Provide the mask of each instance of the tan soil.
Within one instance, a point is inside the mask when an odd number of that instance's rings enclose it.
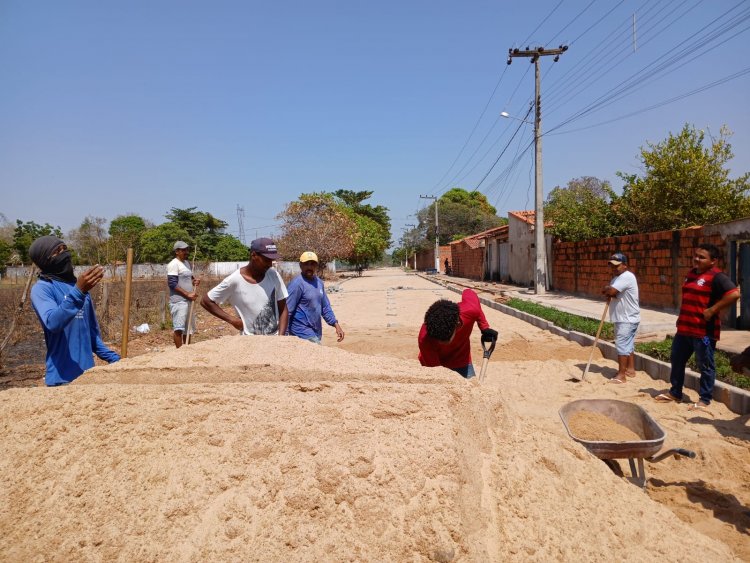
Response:
[[[600,413],[585,411],[578,411],[569,416],[568,423],[571,434],[579,439],[587,441],[598,441],[619,442],[640,441],[644,439],[628,428],[616,422],[610,418]]]
[[[421,368],[416,359],[416,337],[426,307],[438,298],[458,299],[458,295],[428,281],[393,270],[381,270],[345,282],[329,297],[347,336],[339,345],[332,328],[325,327],[323,347],[292,338],[227,336],[174,350],[166,333],[155,351],[92,370],[64,388],[13,388],[0,391],[0,536],[0,560],[277,561],[750,561],[750,458],[748,416],[738,417],[719,404],[711,404],[712,416],[688,411],[686,404],[657,404],[651,397],[666,385],[640,372],[624,386],[606,384],[618,367],[599,357],[592,364],[588,384],[571,381],[584,368],[589,350],[494,310],[485,310],[489,321],[502,334],[482,385],[441,368]],[[669,459],[646,466],[650,480],[645,492],[617,475],[568,436],[557,412],[563,404],[579,398],[615,398],[641,404],[667,432],[665,446],[695,449],[697,459]],[[472,335],[477,372],[482,364],[478,330]],[[201,331],[213,322],[201,316]]]

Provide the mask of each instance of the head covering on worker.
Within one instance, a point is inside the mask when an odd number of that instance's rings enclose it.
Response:
[[[61,245],[65,245],[64,241],[57,237],[50,235],[46,235],[35,240],[31,245],[29,249],[29,255],[33,262],[40,270],[39,277],[47,281],[56,280],[75,284],[76,280],[72,263],[72,257],[70,251],[66,250],[52,257],[52,253]]]
[[[181,249],[185,249],[189,248],[189,246],[186,242],[179,240],[174,243],[173,247],[173,251],[179,250]]]
[[[307,251],[302,253],[299,260],[300,263],[304,263],[309,261],[313,261],[317,263],[319,263],[319,259],[315,253],[310,251]]]
[[[609,260],[609,264],[616,266],[623,264],[628,265],[628,259],[626,255],[622,253],[616,253],[611,256]]]
[[[260,238],[252,241],[249,250],[272,260],[277,260],[279,256],[276,245],[271,238]]]

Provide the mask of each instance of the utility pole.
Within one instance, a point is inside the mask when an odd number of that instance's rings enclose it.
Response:
[[[535,128],[534,132],[535,144],[535,248],[536,252],[534,284],[536,294],[541,295],[545,294],[547,285],[546,250],[546,244],[544,232],[543,201],[542,158],[541,125],[541,112],[540,69],[539,62],[541,57],[554,55],[554,62],[559,61],[559,56],[567,50],[568,46],[560,45],[558,49],[545,49],[541,47],[523,50],[510,48],[506,64],[511,65],[513,57],[529,57],[535,66]]]
[[[435,196],[424,196],[420,195],[419,197],[422,199],[431,199],[435,201],[434,206],[435,204],[435,254],[434,258],[435,266],[436,273],[439,273],[439,233],[438,210],[438,198]]]
[[[414,270],[416,271],[417,267],[416,260],[416,256],[417,252],[416,251],[416,246],[415,244],[414,255]],[[405,227],[410,227],[414,229],[416,228],[416,225],[410,224],[406,224]],[[406,259],[406,265],[408,268],[408,248],[407,246]]]

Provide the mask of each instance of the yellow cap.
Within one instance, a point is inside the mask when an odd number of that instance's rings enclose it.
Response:
[[[299,262],[302,263],[309,261],[315,261],[313,262],[319,263],[318,257],[315,253],[310,251],[305,251],[300,257]]]

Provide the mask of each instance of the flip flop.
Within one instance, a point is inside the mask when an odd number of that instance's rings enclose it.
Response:
[[[673,402],[680,402],[680,400],[679,400],[670,394],[671,393],[665,392],[667,393],[662,393],[654,397],[654,399],[658,402],[666,403]]]
[[[609,378],[609,383],[614,384],[624,384],[627,382],[618,379],[616,378],[611,378],[610,380]]]
[[[706,412],[710,414],[709,408],[708,410],[709,405],[706,405],[700,402],[698,402],[689,406],[688,409],[690,411],[701,411]]]

